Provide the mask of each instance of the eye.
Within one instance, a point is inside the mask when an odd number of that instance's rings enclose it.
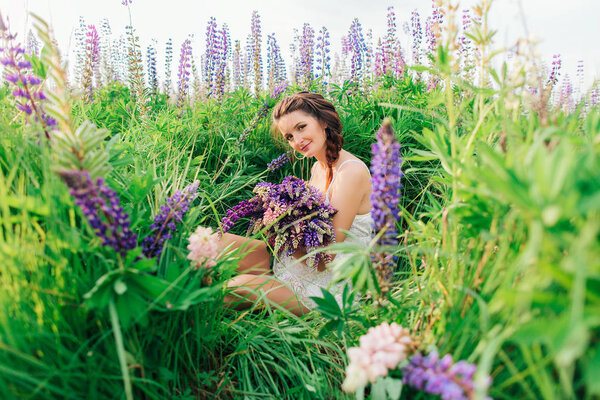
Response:
[[[298,128],[298,130],[302,130],[306,125],[302,124],[304,125],[299,125]]]
[[[293,135],[289,134],[285,136],[285,138],[287,141],[291,141],[293,139]]]

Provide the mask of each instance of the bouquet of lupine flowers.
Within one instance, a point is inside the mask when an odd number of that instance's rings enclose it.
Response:
[[[308,253],[335,242],[335,236],[332,218],[337,211],[326,202],[323,194],[303,180],[293,176],[288,176],[279,184],[261,182],[252,190],[256,195],[247,201],[243,201],[226,212],[227,216],[222,219],[222,229],[225,233],[241,218],[250,216],[250,222],[247,234],[255,234],[262,229],[266,230],[268,241],[278,256],[293,254],[296,250],[303,249]],[[331,255],[321,252],[317,252],[307,258],[307,264],[314,269],[322,260],[325,264],[331,261]]]

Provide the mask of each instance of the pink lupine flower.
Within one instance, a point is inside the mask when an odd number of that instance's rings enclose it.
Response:
[[[389,324],[385,322],[376,327],[369,328],[368,332],[359,339],[360,347],[353,347],[348,350],[348,355],[350,362],[346,370],[346,378],[342,386],[343,390],[347,392],[354,392],[358,387],[363,386],[368,382],[374,383],[378,377],[387,375],[390,369],[395,369],[399,363],[405,360],[414,347],[413,341],[408,330],[395,323]]]
[[[198,226],[193,234],[188,239],[190,243],[187,247],[190,251],[187,258],[192,261],[192,265],[198,270],[201,266],[208,267],[212,267],[216,265],[216,259],[220,252],[219,240],[219,235],[213,231],[210,227],[206,228]]]

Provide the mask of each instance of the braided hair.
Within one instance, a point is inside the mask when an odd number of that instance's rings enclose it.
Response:
[[[278,119],[285,115],[298,110],[302,111],[314,117],[321,122],[325,122],[326,126],[325,130],[326,138],[326,156],[328,168],[326,186],[328,188],[333,178],[332,166],[337,161],[344,142],[343,138],[341,134],[342,126],[339,116],[332,103],[319,94],[302,91],[283,99],[276,104],[273,110],[273,120],[275,124]]]

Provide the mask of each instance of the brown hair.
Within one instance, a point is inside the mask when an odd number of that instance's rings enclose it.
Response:
[[[301,110],[314,117],[321,122],[325,122],[326,126],[325,130],[326,136],[326,155],[328,166],[326,188],[331,182],[333,177],[332,166],[335,161],[339,158],[339,153],[342,148],[344,140],[341,134],[342,126],[339,116],[332,103],[327,100],[320,94],[302,91],[283,99],[276,104],[272,114],[274,123],[283,116],[294,111]]]

